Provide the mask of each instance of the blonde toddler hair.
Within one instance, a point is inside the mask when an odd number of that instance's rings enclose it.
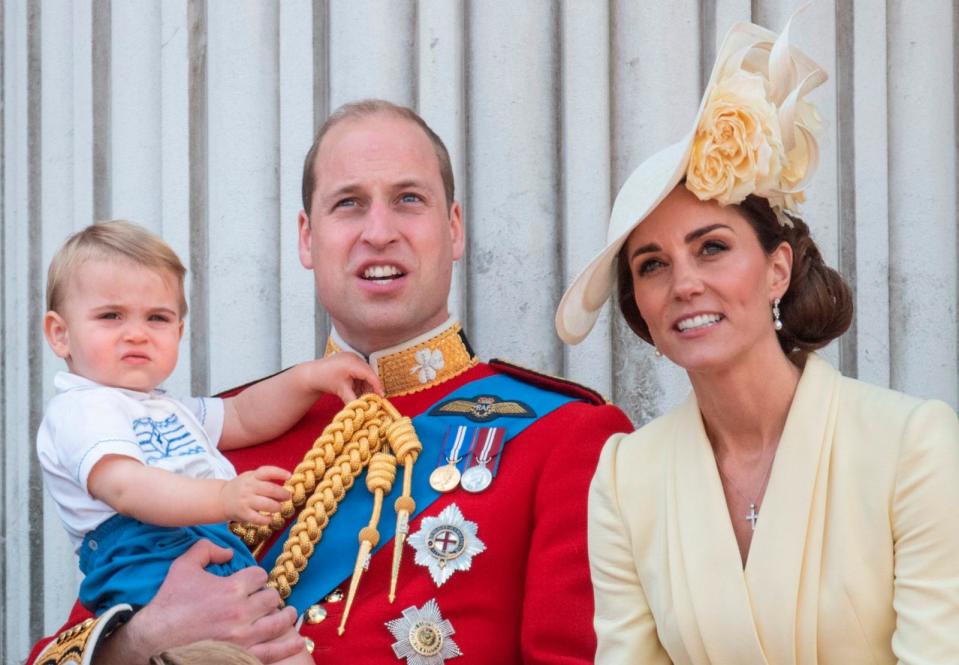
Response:
[[[138,225],[125,220],[112,220],[93,224],[69,237],[55,255],[48,269],[46,299],[47,309],[61,314],[68,282],[76,268],[90,260],[108,260],[124,259],[147,269],[172,274],[178,283],[180,318],[185,317],[188,310],[184,288],[184,280],[186,269],[171,247],[158,236]]]

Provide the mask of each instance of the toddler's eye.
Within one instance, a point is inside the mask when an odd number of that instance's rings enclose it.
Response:
[[[104,312],[99,315],[98,318],[104,320],[116,320],[120,318],[118,312]]]

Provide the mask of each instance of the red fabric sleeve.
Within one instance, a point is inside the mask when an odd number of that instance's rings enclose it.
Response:
[[[543,419],[544,429],[535,433],[552,441],[538,477],[532,508],[534,515],[527,565],[522,616],[521,645],[524,664],[578,665],[594,662],[596,638],[593,626],[593,592],[590,577],[586,537],[588,489],[604,442],[614,433],[633,430],[632,425],[623,413],[614,406],[596,407],[580,403],[564,407],[561,417]]]
[[[68,618],[64,624],[54,635],[45,637],[38,641],[32,648],[29,656],[26,661],[27,664],[32,664],[38,657],[42,651],[56,636],[88,619],[92,617],[92,613],[85,608],[77,601],[73,607]]]

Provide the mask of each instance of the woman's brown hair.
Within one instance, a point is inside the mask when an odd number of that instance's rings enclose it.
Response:
[[[753,229],[764,251],[769,254],[784,241],[793,249],[793,262],[789,288],[781,299],[780,308],[783,327],[778,333],[779,342],[786,354],[795,350],[812,351],[824,346],[847,331],[852,319],[853,307],[851,291],[839,273],[825,264],[805,222],[796,217],[790,217],[793,227],[781,225],[766,198],[750,195],[743,202],[736,206]],[[652,344],[648,327],[638,310],[633,293],[633,283],[624,245],[617,256],[617,296],[620,309],[632,330],[642,339]]]

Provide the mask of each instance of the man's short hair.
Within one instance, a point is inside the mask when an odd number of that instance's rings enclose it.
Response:
[[[46,295],[47,309],[62,314],[62,308],[68,282],[80,265],[89,260],[106,261],[124,259],[144,268],[171,274],[176,278],[178,284],[180,317],[186,316],[188,309],[184,289],[185,268],[172,248],[159,237],[140,226],[125,220],[112,220],[93,224],[69,237],[55,255],[49,266]]]
[[[379,99],[366,99],[342,105],[329,116],[320,128],[304,161],[302,184],[303,209],[309,216],[312,197],[316,184],[315,162],[318,151],[324,137],[331,129],[341,122],[348,120],[357,120],[381,114],[389,115],[410,121],[422,129],[431,143],[438,161],[446,199],[447,211],[454,201],[454,175],[448,151],[442,140],[416,112],[409,108]]]

